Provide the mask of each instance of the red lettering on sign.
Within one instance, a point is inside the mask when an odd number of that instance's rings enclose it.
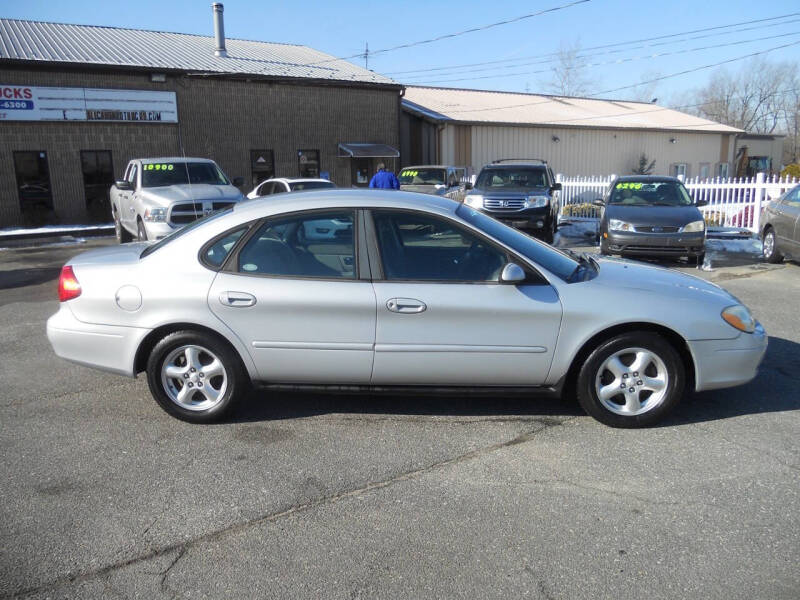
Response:
[[[5,87],[0,89],[0,97],[8,99],[32,99],[32,92],[30,88],[17,88]]]

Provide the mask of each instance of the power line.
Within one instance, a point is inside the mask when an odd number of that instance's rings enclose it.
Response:
[[[605,90],[588,95],[587,98],[592,98],[599,95],[633,88],[652,83],[711,68],[757,56],[781,49],[794,46],[800,44],[800,41],[797,41],[741,56],[702,66],[659,77],[627,86]],[[448,110],[448,113],[471,113],[492,111],[510,108],[514,108],[539,105],[553,102],[553,100],[548,99],[543,101],[531,102],[495,107],[472,109]]]
[[[594,52],[590,54],[580,54],[574,58],[576,59],[592,58],[599,55],[616,54],[627,51],[654,47],[717,36],[724,35],[779,25],[785,25],[800,22],[800,19],[795,19],[777,24],[773,24],[735,30],[728,32],[699,36],[666,42],[662,42],[655,44],[647,44],[625,48],[621,48],[609,50],[602,52]],[[466,70],[462,68],[457,71],[464,71],[464,73],[454,71],[451,73],[444,73],[443,75],[454,75],[468,73],[476,73],[495,70],[503,70],[532,65],[545,64],[560,61],[558,56],[554,58],[550,58],[516,64],[491,67],[480,69],[470,69]],[[612,64],[613,61],[605,63],[598,63],[584,66],[592,66],[606,64]],[[411,77],[415,79],[433,75],[419,75]],[[672,53],[654,54],[653,56],[664,56]],[[708,46],[704,48],[720,47],[728,44],[723,44],[719,46]],[[580,52],[588,52],[591,48],[585,50],[579,49]],[[771,36],[757,39],[772,39]],[[433,81],[449,81],[447,80],[430,80]],[[536,71],[533,73],[539,73],[543,71]],[[455,79],[451,81],[459,81]]]
[[[792,36],[800,35],[800,31],[746,40],[739,40],[722,44],[704,46],[688,49],[678,50],[660,53],[630,57],[593,63],[583,63],[578,65],[563,67],[567,70],[616,64],[622,64],[635,61],[651,59],[731,46]],[[523,71],[484,76],[444,79],[437,79],[420,82],[406,82],[412,84],[419,83],[423,84],[467,81],[526,75],[530,75],[546,73],[551,70],[550,68],[531,71]],[[584,55],[576,58],[585,58]]]
[[[432,43],[490,29],[496,27],[513,23],[569,8],[573,6],[589,2],[591,0],[575,0],[569,3],[531,13],[517,17],[480,26],[453,33],[443,35],[428,39],[395,46],[373,51],[369,54],[375,55]],[[343,57],[328,59],[307,64],[302,66],[312,66],[326,63],[363,57],[363,53]]]
[[[590,47],[581,50],[584,51],[599,50],[632,44],[659,40],[728,28],[757,23],[773,21],[790,17],[800,16],[800,11],[783,15],[757,20],[753,20],[720,26],[704,28],[659,36]],[[497,60],[474,63],[405,71],[397,71],[385,73],[387,75],[394,75],[410,73],[419,73],[433,71],[448,70],[517,61],[529,58],[539,58],[543,56],[557,56],[559,52],[552,52],[542,55],[519,58]],[[782,22],[740,29],[738,32],[768,27],[783,25],[787,22]],[[699,36],[678,41],[687,41],[713,36]],[[736,32],[715,33],[714,35],[724,35]]]

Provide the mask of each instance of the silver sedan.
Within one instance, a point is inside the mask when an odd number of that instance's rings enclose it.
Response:
[[[399,192],[342,190],[251,200],[201,220],[156,243],[136,243],[90,251],[76,257],[63,267],[59,284],[60,310],[47,321],[47,335],[59,357],[132,377],[144,371],[154,398],[170,415],[192,422],[214,422],[228,413],[252,385],[281,388],[437,391],[444,387],[498,395],[510,390],[576,395],[587,413],[610,426],[635,427],[653,424],[671,411],[687,389],[706,390],[743,384],[754,377],[767,345],[767,335],[745,306],[723,289],[693,276],[653,266],[561,251],[520,233],[463,204],[435,197]]]

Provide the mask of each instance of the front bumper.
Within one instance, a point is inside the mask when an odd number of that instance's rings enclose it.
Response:
[[[78,364],[131,377],[135,377],[134,368],[135,356],[141,342],[150,330],[146,329],[84,323],[75,318],[67,302],[60,304],[59,311],[48,319],[46,329],[48,338],[57,356]]]
[[[158,240],[170,234],[180,227],[175,227],[165,222],[150,222],[142,221],[147,235],[147,240]]]
[[[702,254],[705,249],[705,232],[687,233],[644,233],[609,231],[604,236],[604,243],[610,252],[615,253],[637,255],[688,256],[696,256]]]
[[[687,342],[695,364],[695,391],[719,389],[741,385],[754,379],[767,348],[768,342],[767,335],[762,325],[758,323],[753,334],[742,333],[732,340],[704,340]]]
[[[491,210],[484,208],[478,209],[482,212],[514,228],[524,230],[539,230],[551,228],[552,220],[551,210],[549,206],[544,207],[532,208],[515,211]]]

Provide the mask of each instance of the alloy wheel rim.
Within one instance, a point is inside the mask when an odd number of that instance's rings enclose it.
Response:
[[[193,345],[186,345],[173,349],[162,363],[161,374],[163,389],[172,402],[184,409],[192,411],[206,411],[218,405],[222,400],[227,389],[228,377],[224,364],[213,352],[201,346]]]
[[[772,255],[774,248],[774,234],[770,231],[765,237],[763,243],[763,253],[766,258]]]
[[[607,358],[598,369],[595,380],[595,389],[597,397],[604,408],[616,414],[624,416],[636,416],[652,410],[663,403],[669,386],[669,376],[665,363],[654,351],[643,348],[635,347],[618,351]]]

